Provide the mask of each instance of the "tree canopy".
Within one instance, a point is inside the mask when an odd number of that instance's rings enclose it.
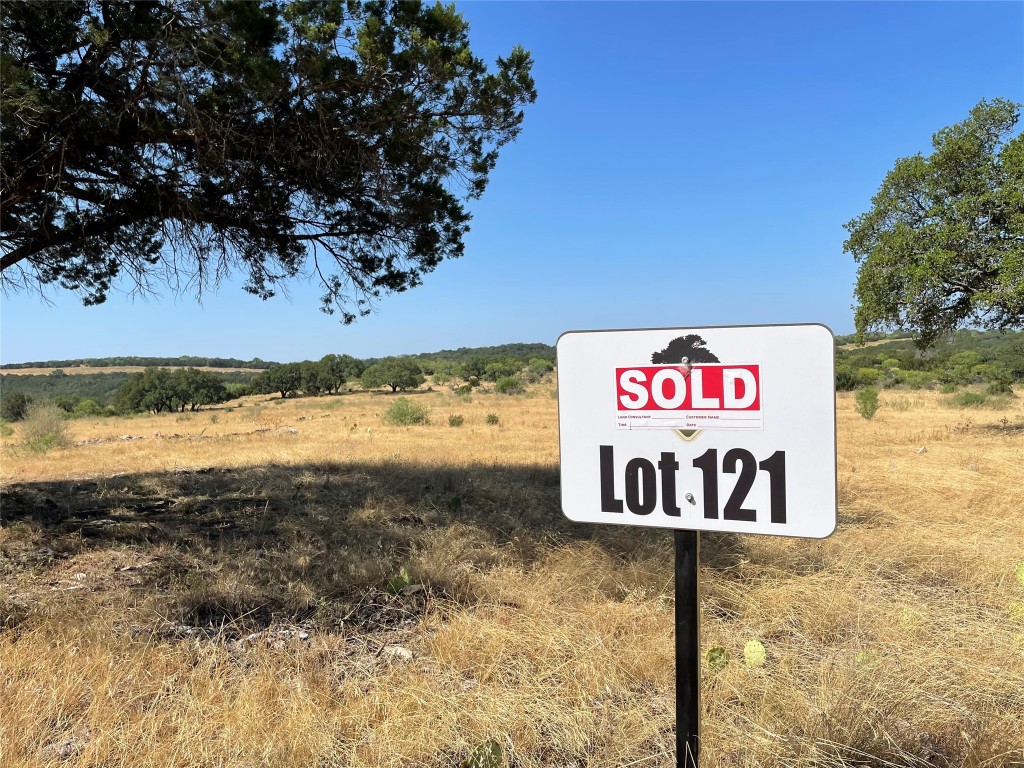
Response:
[[[361,375],[361,384],[366,389],[374,389],[384,386],[390,386],[393,393],[399,390],[412,389],[422,385],[425,380],[420,367],[416,362],[408,358],[400,358],[395,357],[383,359],[377,363],[366,368]]]
[[[80,294],[86,304],[102,303],[117,279],[146,292],[163,280],[174,289],[201,293],[235,271],[245,276],[244,290],[268,299],[290,278],[305,275],[323,283],[323,310],[340,312],[347,323],[370,310],[375,297],[415,286],[444,259],[461,256],[469,218],[464,202],[482,194],[501,147],[519,135],[525,106],[536,98],[529,54],[517,46],[491,69],[469,49],[468,25],[453,7],[387,0],[227,2],[5,2],[0,3],[3,97],[0,106],[2,177],[0,184],[0,285],[9,292],[53,284]]]
[[[995,329],[1015,328],[1024,325],[1024,136],[1012,134],[1019,117],[1019,105],[1003,99],[980,102],[965,120],[943,129],[932,137],[933,153],[898,159],[872,200],[872,208],[844,225],[850,234],[843,247],[858,263],[855,322],[859,338],[868,332],[899,328],[913,331],[920,346],[929,347],[940,337],[968,324]]]

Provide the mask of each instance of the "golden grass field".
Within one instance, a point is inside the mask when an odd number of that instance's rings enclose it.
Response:
[[[671,532],[570,524],[559,511],[556,403],[545,384],[528,396],[423,392],[412,396],[432,409],[429,426],[388,427],[379,418],[392,397],[365,393],[289,401],[254,397],[199,414],[71,421],[72,446],[38,456],[17,447],[18,432],[4,440],[0,473],[0,766],[457,766],[488,739],[500,744],[507,767],[674,766]],[[1024,766],[1024,397],[1001,410],[953,408],[943,394],[887,391],[873,421],[859,417],[848,394],[838,396],[840,522],[836,534],[824,541],[702,535],[702,645],[726,649],[728,664],[703,670],[703,766]],[[754,638],[765,646],[766,663],[753,669],[744,664],[743,645]],[[464,426],[449,427],[448,414],[464,415]]]

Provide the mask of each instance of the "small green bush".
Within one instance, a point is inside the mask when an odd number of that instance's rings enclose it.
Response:
[[[870,367],[860,367],[855,374],[858,383],[866,387],[869,387],[879,382],[882,374],[878,369]]]
[[[429,411],[427,407],[406,397],[399,397],[386,411],[382,418],[385,423],[400,426],[421,425],[429,423]]]
[[[867,387],[857,392],[855,396],[857,412],[864,418],[870,420],[876,414],[879,407],[879,403],[878,392],[872,387]]]
[[[949,400],[955,405],[962,408],[967,407],[976,407],[988,404],[989,398],[986,394],[970,391],[963,391]]]
[[[21,445],[29,450],[42,453],[54,448],[64,447],[68,444],[66,414],[61,408],[51,403],[33,403],[29,407],[23,422],[21,432]]]
[[[497,414],[489,413],[486,417],[486,423],[489,425],[497,425],[501,422]]]
[[[902,373],[902,382],[907,388],[916,390],[933,388],[935,383],[934,379],[929,373],[922,371],[906,371]]]
[[[465,422],[464,416],[456,414],[448,415],[448,423],[450,427],[461,427]]]
[[[5,437],[9,437],[14,434],[14,430],[6,420],[0,420],[0,436]]]
[[[84,417],[102,416],[105,412],[104,407],[92,399],[83,399],[74,406],[73,412],[75,416]]]
[[[494,388],[496,392],[509,395],[520,393],[523,389],[522,384],[519,378],[514,376],[506,376],[497,379]]]
[[[1010,382],[1003,379],[1002,379],[989,382],[985,392],[989,395],[1011,395],[1014,393]]]
[[[941,394],[950,394],[956,392],[957,388],[957,384],[950,382],[946,382],[941,385],[940,390]]]

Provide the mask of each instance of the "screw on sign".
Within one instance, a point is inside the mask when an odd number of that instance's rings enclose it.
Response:
[[[677,701],[676,703],[678,764],[696,767],[699,751],[698,530],[818,538],[830,535],[836,526],[836,481],[834,337],[825,325],[807,324],[566,332],[558,339],[560,472],[563,513],[573,521],[674,529],[675,555]]]

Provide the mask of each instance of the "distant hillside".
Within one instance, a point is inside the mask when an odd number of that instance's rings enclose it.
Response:
[[[498,359],[517,359],[525,361],[536,358],[548,360],[554,362],[556,355],[555,347],[547,344],[539,343],[510,343],[504,345],[470,348],[464,347],[453,350],[447,349],[429,353],[421,353],[407,356],[419,360],[447,360],[459,363],[463,363],[475,358]]]
[[[90,358],[12,363],[0,365],[0,370],[13,370],[27,368],[45,368],[50,369],[83,367],[92,368],[124,367],[193,367],[265,369],[277,364],[257,358],[248,361],[232,358],[216,358],[191,356],[163,357],[120,356],[118,357]]]
[[[117,391],[132,374],[128,371],[98,373],[83,373],[75,375],[62,375],[58,373],[31,375],[23,375],[10,373],[6,375],[0,374],[0,396],[7,396],[14,393],[22,393],[36,400],[53,400],[60,397],[68,397],[94,400],[103,405],[110,404]],[[227,384],[248,385],[257,374],[255,371],[226,371],[216,375]]]
[[[1007,384],[1024,382],[1024,331],[983,331],[961,330],[924,352],[918,349],[911,338],[905,334],[877,335],[862,345],[856,345],[852,336],[836,338],[837,387],[843,390],[871,384],[921,386],[978,384],[1003,382]]]

